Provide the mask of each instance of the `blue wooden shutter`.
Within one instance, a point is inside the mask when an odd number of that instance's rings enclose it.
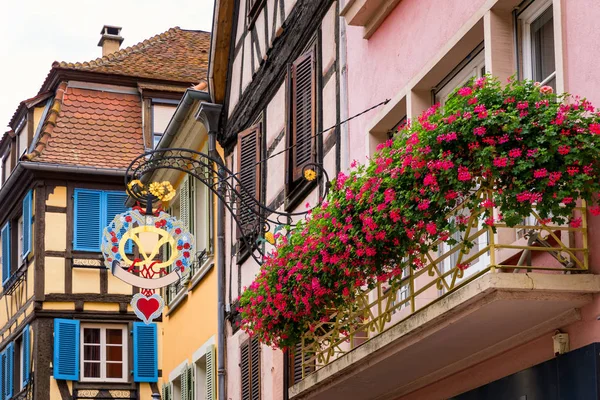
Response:
[[[103,228],[101,219],[102,211],[102,192],[94,190],[76,189],[74,195],[74,250],[100,252],[101,232]]]
[[[29,190],[23,200],[22,204],[23,232],[23,242],[22,257],[25,258],[27,257],[31,250],[31,246],[32,242],[31,238],[32,216],[32,190]]]
[[[7,357],[6,366],[7,364],[6,371],[6,377],[5,381],[6,381],[5,399],[9,399],[13,396],[14,390],[14,381],[13,377],[14,367],[14,341],[8,344],[6,351],[6,359]]]
[[[0,355],[0,398],[3,399],[5,398],[6,390],[6,383],[5,385],[6,375],[7,362],[6,353],[6,348],[5,351],[1,352]]]
[[[133,369],[135,382],[158,382],[158,377],[157,341],[157,327],[155,323],[146,325],[144,322],[133,322],[133,360],[134,364]]]
[[[54,346],[53,369],[54,379],[69,380],[75,381],[79,379],[79,352],[80,322],[76,320],[54,319]]]
[[[21,369],[22,367],[22,384],[24,388],[29,382],[30,376],[30,357],[31,359],[30,350],[30,326],[26,325],[23,331],[22,340],[22,355],[23,353]]]
[[[123,213],[127,210],[125,203],[127,199],[127,194],[124,192],[104,192],[105,203],[104,224],[102,230],[111,223],[116,215]],[[126,248],[126,252],[131,253],[132,251],[132,241],[128,241]]]
[[[10,222],[7,222],[0,232],[2,244],[2,283],[3,285],[7,282],[10,277],[11,271],[10,236]]]

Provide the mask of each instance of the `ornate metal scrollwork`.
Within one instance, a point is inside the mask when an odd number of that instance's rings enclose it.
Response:
[[[141,190],[130,182],[137,181],[146,182],[154,172],[160,170],[175,170],[183,172],[195,178],[205,186],[223,202],[227,210],[231,213],[232,219],[240,233],[240,237],[246,249],[250,249],[250,254],[261,265],[263,260],[264,250],[257,240],[274,226],[295,226],[294,220],[300,220],[318,206],[327,195],[329,188],[329,176],[321,164],[313,163],[304,166],[304,177],[308,180],[315,180],[318,185],[322,185],[322,195],[318,203],[313,207],[304,211],[289,213],[270,208],[258,201],[253,193],[242,185],[239,174],[231,171],[222,163],[221,159],[203,153],[181,148],[170,148],[151,151],[139,156],[131,162],[126,172],[125,179],[126,192],[135,200],[148,209],[160,201],[157,197]]]

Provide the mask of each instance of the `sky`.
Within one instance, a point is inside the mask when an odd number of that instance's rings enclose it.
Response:
[[[121,35],[124,39],[121,48],[131,46],[176,26],[186,29],[210,31],[212,27],[212,13],[215,0],[62,0],[58,1],[36,0],[0,0],[0,82],[2,90],[0,97],[0,137],[20,102],[37,94],[54,61],[84,62],[101,56],[101,48],[97,46],[103,25],[114,25],[122,27]]]

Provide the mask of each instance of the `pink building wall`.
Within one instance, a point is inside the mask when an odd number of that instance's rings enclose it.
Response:
[[[484,2],[484,0],[445,1],[433,0],[405,0],[400,2],[369,40],[363,39],[363,27],[347,26],[348,82],[349,116],[354,115],[386,99],[391,98],[411,80],[420,70],[446,43]],[[369,120],[375,116],[378,111],[374,110],[350,122],[349,137],[350,159],[364,160],[368,154],[364,138]]]
[[[363,38],[363,27],[347,26],[348,92],[349,117],[387,98],[393,98],[447,43],[485,2],[484,0],[402,0],[369,40]],[[561,5],[564,79],[565,91],[585,97],[600,108],[600,80],[598,76],[600,61],[600,46],[598,22],[600,18],[600,2],[596,0],[554,0],[554,6]],[[537,339],[518,346],[505,353],[448,377],[441,381],[405,396],[401,399],[433,399],[446,398],[472,389],[553,358],[552,331]],[[571,350],[579,348],[594,342],[600,342],[600,297],[596,296],[592,303],[582,309],[580,321],[564,327],[563,332],[569,333]],[[362,162],[369,153],[367,144],[368,129],[378,111],[371,112],[349,123],[349,160],[356,159]],[[600,274],[600,218],[589,215],[589,262],[593,273]]]

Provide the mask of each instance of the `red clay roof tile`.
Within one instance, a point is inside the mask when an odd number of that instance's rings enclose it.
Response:
[[[133,159],[144,152],[144,147],[142,137],[142,122],[141,101],[138,95],[133,94],[113,93],[67,87],[62,98],[62,105],[54,128],[45,147],[38,156],[34,157],[33,161],[73,165],[112,168],[126,168]]]
[[[142,42],[89,62],[78,63],[62,62],[54,62],[53,67],[58,68],[79,70],[174,81],[185,82],[195,84],[206,77],[208,62],[208,55],[210,43],[210,32],[184,30],[176,27]]]

